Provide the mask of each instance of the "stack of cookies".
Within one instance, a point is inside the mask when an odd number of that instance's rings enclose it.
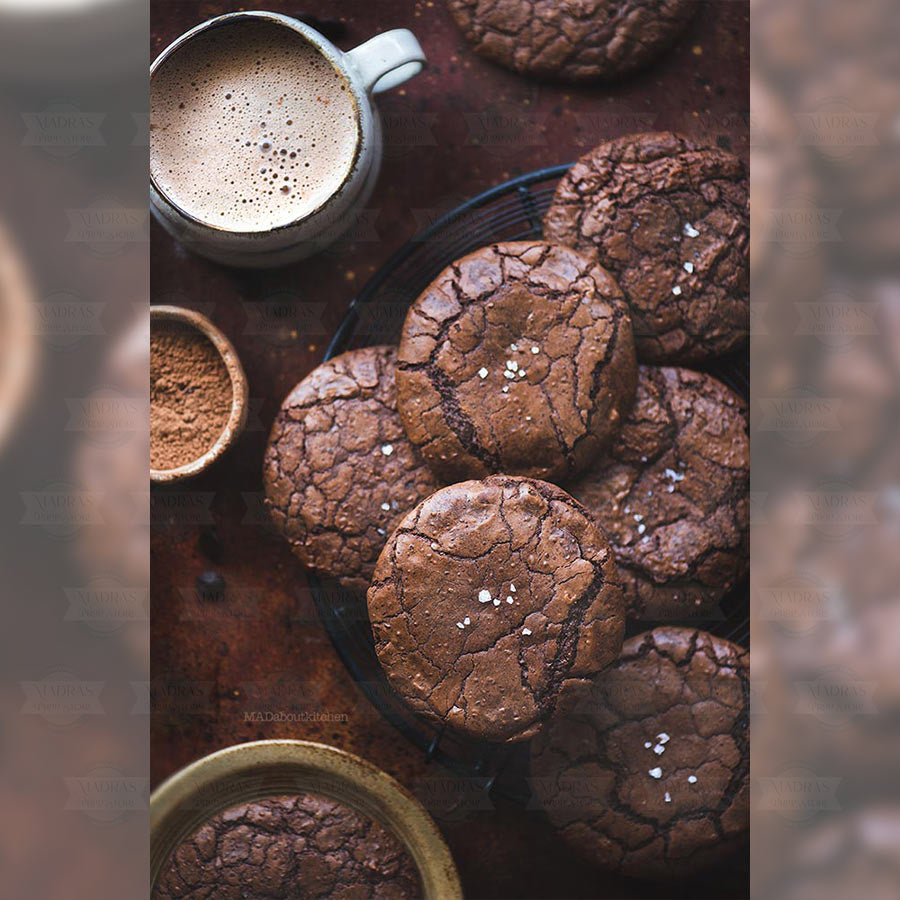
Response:
[[[748,825],[747,652],[703,631],[664,624],[714,615],[722,597],[745,575],[748,563],[749,459],[745,402],[714,377],[689,368],[740,347],[748,332],[749,233],[746,172],[735,156],[676,135],[654,132],[611,141],[583,157],[563,179],[544,221],[544,240],[492,244],[452,262],[410,306],[398,346],[353,350],[320,366],[290,392],[274,424],[263,471],[271,519],[309,569],[366,593],[376,652],[391,686],[415,712],[479,741],[512,742],[532,739],[535,790],[564,836],[600,865],[634,875],[684,874],[709,863],[745,838]],[[626,616],[655,628],[623,644]],[[570,795],[573,772],[581,793]]]

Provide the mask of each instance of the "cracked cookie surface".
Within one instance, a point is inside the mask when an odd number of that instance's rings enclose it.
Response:
[[[619,661],[594,679],[568,684],[555,713],[532,745],[532,785],[553,824],[575,849],[600,866],[635,877],[684,876],[725,858],[747,842],[749,821],[749,652],[726,640],[692,629],[662,627],[625,641]]]
[[[596,467],[568,488],[595,518],[611,543],[620,574],[629,615],[639,619],[673,620],[707,615],[746,572],[749,558],[749,493],[750,459],[746,403],[714,377],[682,368],[640,366],[636,401],[609,451],[597,460]]]
[[[446,0],[456,22],[479,55],[522,74],[575,82],[609,80],[642,67],[673,43],[689,21],[697,6],[695,0],[550,0]]]
[[[574,247],[612,272],[629,302],[639,360],[643,362],[693,362],[732,351],[746,340],[749,328],[749,195],[746,168],[736,156],[722,149],[705,147],[681,136],[666,132],[631,135],[602,144],[581,158],[561,180],[544,220],[545,238]]]
[[[396,409],[395,374],[396,348],[381,346],[349,351],[319,366],[294,388],[286,398],[274,422],[264,460],[263,476],[267,505],[272,521],[304,564],[322,575],[337,577],[345,588],[365,592],[382,546],[401,517],[438,486],[432,474],[406,436]]]
[[[479,739],[502,742],[532,737],[552,709],[564,682],[600,671],[616,659],[624,634],[623,602],[611,549],[584,509],[569,494],[545,482],[510,476],[493,476],[481,481],[463,482],[435,492],[404,518],[382,551],[367,598],[378,657],[392,687],[414,710]]]
[[[634,396],[636,365],[630,319],[621,292],[610,274],[571,249],[534,241],[493,244],[459,259],[442,272],[411,306],[403,327],[398,356],[397,386],[398,406],[406,431],[437,475],[448,482],[500,472],[556,481],[581,472],[615,433]]]
[[[348,900],[410,900],[424,896],[416,866],[399,839],[369,817],[326,797],[314,794],[269,798],[233,808],[211,819],[177,847],[155,890],[154,899],[187,898],[194,900],[311,900],[315,898],[342,898]]]

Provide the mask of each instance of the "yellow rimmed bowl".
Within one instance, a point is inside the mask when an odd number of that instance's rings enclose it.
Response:
[[[329,797],[379,822],[403,843],[419,872],[425,900],[461,900],[462,892],[454,861],[436,825],[419,801],[385,772],[353,754],[324,744],[295,740],[267,740],[231,746],[200,759],[174,774],[153,792],[150,802],[150,862],[151,896],[174,850],[204,823],[232,807],[268,797],[314,793]]]

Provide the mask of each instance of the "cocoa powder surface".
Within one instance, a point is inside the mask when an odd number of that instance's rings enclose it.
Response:
[[[151,398],[151,468],[159,470],[169,470],[186,464],[198,458],[213,445],[227,424],[233,401],[233,392],[230,375],[219,353],[210,340],[194,328],[176,323],[164,321],[152,324],[150,348]]]

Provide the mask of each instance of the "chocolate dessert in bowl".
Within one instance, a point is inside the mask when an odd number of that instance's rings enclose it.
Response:
[[[207,318],[198,312],[174,306],[156,306],[151,308],[150,365],[150,477],[153,482],[162,483],[178,481],[197,474],[209,467],[233,444],[246,423],[248,392],[247,380],[234,347],[225,335]]]
[[[375,897],[393,900],[461,900],[462,892],[453,859],[436,825],[416,798],[384,772],[359,757],[328,745],[296,740],[266,740],[227,747],[188,765],[155,789],[150,800],[150,875],[152,900],[186,897],[244,898],[248,900],[268,900],[275,897]]]

